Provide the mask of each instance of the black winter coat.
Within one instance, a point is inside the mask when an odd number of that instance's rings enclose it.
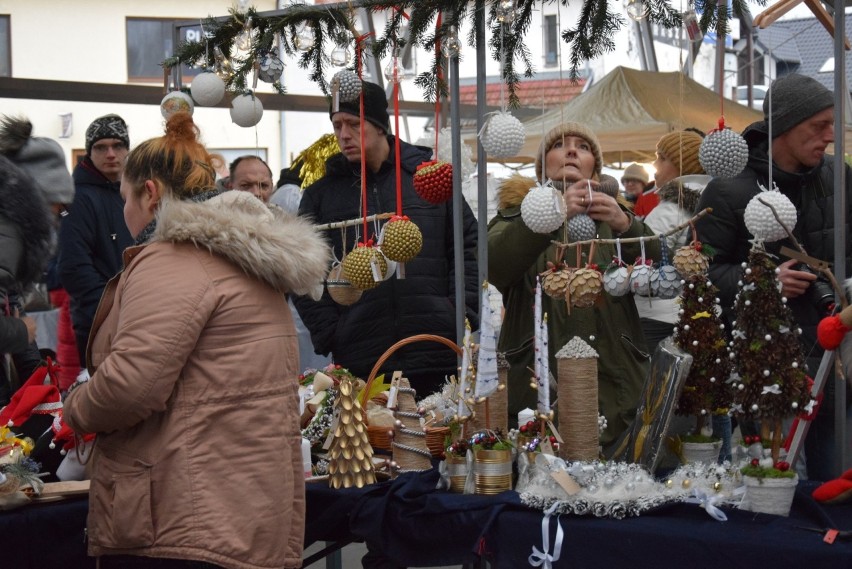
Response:
[[[456,340],[454,295],[455,291],[452,202],[434,206],[420,198],[413,188],[413,175],[418,165],[431,159],[431,150],[401,142],[403,211],[419,228],[423,235],[423,247],[419,255],[405,265],[405,280],[394,276],[370,290],[365,291],[359,301],[347,307],[333,302],[326,289],[318,303],[302,296],[294,301],[300,315],[310,332],[316,354],[333,354],[333,360],[359,377],[366,378],[379,357],[395,342],[417,334],[433,334]],[[322,224],[361,217],[361,193],[360,164],[352,164],[340,153],[326,162],[326,175],[305,190],[298,213]],[[417,342],[397,350],[382,368],[386,372],[401,370],[408,376],[456,374],[456,354],[444,346],[431,342]],[[394,212],[396,207],[394,137],[389,135],[390,155],[377,173],[367,172],[367,214]],[[478,328],[478,277],[475,257],[477,224],[470,208],[465,202],[463,215],[465,288],[466,313],[474,329]],[[361,226],[347,228],[345,249],[342,244],[342,230],[329,230],[327,234],[337,260],[353,248],[357,235],[363,230]]]
[[[62,285],[71,297],[71,308],[72,324],[79,342],[88,338],[94,314],[107,281],[121,270],[123,250],[134,243],[125,223],[123,212],[124,204],[119,192],[120,182],[110,182],[98,171],[87,156],[74,170],[75,198],[69,213],[62,220],[60,232],[60,250],[58,262],[59,276]],[[78,346],[78,352],[84,353],[86,345]]]
[[[719,288],[721,304],[729,321],[733,318],[734,299],[743,270],[741,264],[748,259],[752,236],[745,226],[744,213],[749,202],[759,191],[758,182],[768,188],[768,136],[760,122],[747,127],[743,134],[749,146],[749,159],[746,169],[737,177],[725,179],[715,178],[706,187],[699,202],[698,209],[713,207],[712,213],[699,220],[696,225],[700,240],[717,250],[709,269],[710,280]],[[787,173],[773,163],[773,178],[780,191],[792,201],[799,213],[793,234],[809,255],[834,264],[834,157],[826,154],[821,164],[809,171],[801,173]],[[802,342],[808,349],[815,347],[812,356],[819,356],[822,351],[816,340],[816,326],[825,314],[819,311],[812,299],[813,284],[806,294],[790,299],[788,303],[797,322],[803,331]],[[846,165],[846,235],[850,236],[850,221],[852,217],[852,171]],[[839,279],[849,274],[852,263],[852,243],[846,242],[846,267],[832,268]],[[765,245],[768,252],[777,255],[782,245],[795,249],[788,238]],[[779,257],[777,263],[787,261],[787,257]]]

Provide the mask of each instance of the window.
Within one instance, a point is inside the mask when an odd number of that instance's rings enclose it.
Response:
[[[10,24],[10,16],[6,15],[0,15],[0,76],[11,77],[11,47]]]
[[[544,54],[545,66],[556,66],[558,62],[559,35],[557,25],[557,15],[549,15],[544,17]]]
[[[163,74],[162,61],[173,54],[174,49],[172,37],[172,20],[131,18],[127,18],[126,24],[128,73],[128,79],[132,81],[163,81]],[[180,28],[180,41],[198,41],[201,37],[201,30],[200,26]],[[183,77],[190,77],[199,73],[201,69],[192,69],[184,65],[181,69]]]

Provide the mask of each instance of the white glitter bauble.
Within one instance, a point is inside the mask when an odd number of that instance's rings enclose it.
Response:
[[[356,100],[360,95],[362,88],[362,82],[356,73],[350,70],[341,70],[334,75],[331,81],[332,91],[337,90],[339,102],[350,102]]]
[[[594,239],[597,233],[595,222],[591,217],[584,213],[580,213],[570,218],[567,223],[569,241],[573,242],[578,241],[584,241]]]
[[[775,218],[770,208],[763,204],[760,199],[772,205],[783,223],[791,230],[796,226],[797,213],[794,205],[786,196],[778,191],[762,191],[755,195],[749,202],[744,213],[745,224],[750,233],[756,238],[768,242],[773,242],[787,237],[787,233]]]
[[[490,157],[505,158],[517,156],[525,141],[525,129],[522,123],[509,112],[499,112],[492,115],[486,123],[480,133],[480,140],[483,147]]]
[[[562,195],[550,184],[542,186],[537,184],[526,195],[521,204],[521,217],[525,224],[533,231],[537,233],[550,233],[561,227],[565,220],[566,216]]]
[[[606,292],[613,296],[625,296],[629,291],[629,275],[627,267],[623,266],[612,267],[606,270],[603,275],[603,287]]]
[[[725,129],[712,132],[705,137],[701,144],[699,151],[699,162],[709,176],[725,178],[737,176],[746,166],[748,158],[748,147],[743,137],[739,134],[729,129]]]
[[[162,116],[167,120],[174,114],[178,112],[187,112],[192,114],[194,109],[194,103],[191,97],[187,94],[181,91],[172,91],[165,96],[162,100],[160,106]]]
[[[259,99],[251,94],[245,94],[237,96],[233,99],[230,114],[232,121],[239,126],[244,127],[253,127],[261,120],[263,113],[263,107]]]
[[[192,81],[190,88],[192,97],[196,103],[202,106],[214,106],[218,104],[224,96],[226,87],[224,81],[216,74],[212,72],[205,72],[196,76]]]

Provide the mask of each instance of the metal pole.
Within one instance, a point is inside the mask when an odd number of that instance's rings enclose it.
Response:
[[[463,344],[465,329],[465,307],[464,242],[463,219],[463,197],[461,189],[461,151],[460,118],[459,58],[457,52],[449,57],[450,105],[451,134],[452,138],[453,208],[453,221],[456,317],[457,338],[459,346]]]
[[[478,260],[478,282],[481,283],[487,279],[488,255],[487,241],[488,199],[487,158],[486,153],[481,143],[477,137],[477,181],[478,209],[477,213],[478,225],[478,240],[477,244]],[[486,104],[485,11],[484,0],[476,0],[476,11],[479,16],[476,24],[475,37],[478,48],[476,60],[477,74],[477,132],[480,132],[485,123],[484,112]],[[488,290],[480,290],[481,294],[488,295]],[[485,316],[480,314],[480,318]]]

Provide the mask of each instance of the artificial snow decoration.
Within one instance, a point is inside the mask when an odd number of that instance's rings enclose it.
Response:
[[[248,93],[235,97],[232,102],[232,106],[230,113],[232,121],[239,126],[244,127],[252,127],[258,124],[262,117],[263,113],[263,107],[259,99],[252,94]]]
[[[172,115],[178,112],[187,112],[192,114],[194,109],[194,104],[192,98],[182,91],[172,91],[163,98],[160,105],[161,113],[164,119],[168,120]]]
[[[210,72],[205,72],[196,76],[192,81],[190,88],[192,97],[196,103],[202,106],[214,106],[218,104],[224,96],[226,87],[224,82],[216,73]]]
[[[331,81],[331,85],[332,91],[337,93],[338,101],[347,102],[353,101],[359,97],[362,89],[362,83],[357,74],[349,70],[341,70],[334,75]]]
[[[499,158],[505,158],[517,156],[525,141],[525,130],[523,124],[509,112],[504,111],[495,113],[490,117],[478,135],[483,147],[490,157]]]
[[[578,241],[587,241],[595,238],[597,232],[595,222],[591,217],[584,213],[580,213],[568,219],[567,225],[568,229],[569,241],[573,242]]]
[[[283,63],[279,58],[276,48],[272,48],[270,51],[263,55],[258,64],[258,78],[262,81],[269,83],[274,83],[280,79],[283,73],[284,67]]]
[[[565,222],[566,214],[562,195],[548,182],[544,186],[537,184],[527,193],[521,204],[521,215],[524,222],[531,230],[537,233],[550,233],[558,229]]]
[[[790,230],[794,229],[797,219],[796,208],[787,196],[776,190],[767,191],[764,187],[760,186],[762,191],[755,195],[749,202],[744,213],[744,221],[747,228],[754,237],[765,242],[773,242],[787,237],[787,233],[783,226],[779,223],[768,204],[772,206],[783,224]]]
[[[702,142],[699,151],[699,162],[707,174],[711,176],[724,178],[737,176],[745,168],[748,158],[748,147],[743,137],[730,129],[724,129],[714,131],[707,135]]]

